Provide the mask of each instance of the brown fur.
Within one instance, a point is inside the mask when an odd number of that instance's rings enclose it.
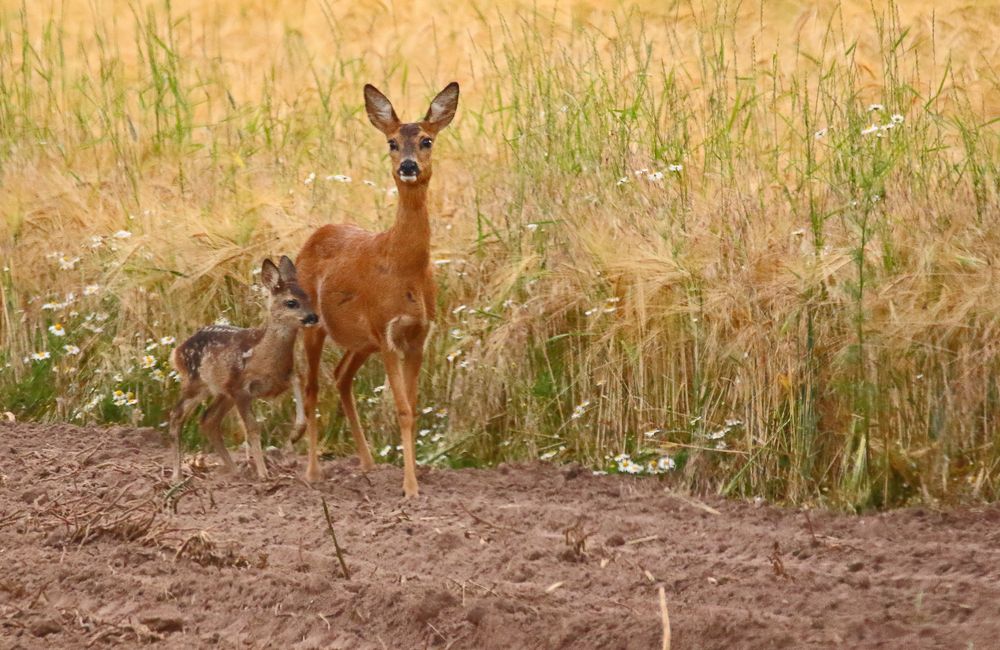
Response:
[[[312,482],[319,478],[317,429],[315,411],[318,394],[318,370],[323,343],[327,335],[346,352],[335,370],[336,383],[364,471],[375,466],[358,418],[351,387],[356,372],[370,355],[380,352],[397,407],[404,457],[404,492],[407,497],[418,495],[413,434],[419,370],[422,362],[423,346],[435,314],[436,289],[430,259],[430,228],[426,200],[428,184],[432,175],[430,142],[451,121],[458,103],[458,84],[452,83],[436,97],[422,122],[402,124],[388,100],[372,86],[365,86],[366,109],[372,123],[387,136],[399,200],[395,224],[387,231],[375,234],[349,224],[327,225],[318,229],[305,243],[297,260],[301,285],[315,305],[323,327],[308,331],[304,337],[308,366],[304,407],[309,435],[309,460],[305,477]],[[419,171],[410,181],[404,173],[415,166]]]
[[[294,266],[289,258],[282,256],[280,269],[269,260],[264,261],[262,280],[269,293],[269,319],[264,327],[248,329],[218,325],[204,327],[174,349],[170,360],[181,378],[181,398],[170,414],[171,435],[176,445],[174,468],[175,480],[181,475],[180,433],[184,422],[197,405],[210,395],[214,399],[201,417],[201,426],[229,471],[236,469],[223,442],[220,425],[224,417],[233,406],[237,407],[259,478],[267,475],[260,443],[259,431],[251,409],[252,399],[277,397],[299,380],[294,374],[294,346],[299,327],[317,320],[308,297],[297,284]],[[287,301],[295,301],[295,306],[287,306]]]

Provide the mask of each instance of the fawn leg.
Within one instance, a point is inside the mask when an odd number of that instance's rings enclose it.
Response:
[[[343,410],[348,419],[360,462],[362,471],[369,471],[374,468],[374,462],[358,417],[353,392],[353,380],[362,365],[372,353],[372,351],[349,351],[345,355],[338,369],[336,384],[340,397]]]
[[[225,446],[221,426],[222,421],[234,404],[232,399],[224,395],[218,395],[202,415],[201,422],[202,429],[206,434],[214,450],[223,462],[225,471],[229,473],[236,473],[236,467],[228,451]]]
[[[173,476],[174,480],[179,480],[181,476],[182,451],[180,441],[181,431],[184,423],[201,400],[201,395],[199,390],[193,387],[184,387],[182,391],[181,398],[171,411],[169,421],[170,435],[175,447],[174,451]]]
[[[318,429],[316,419],[316,405],[318,397],[318,378],[322,349],[326,334],[322,327],[307,328],[303,336],[307,368],[304,404],[305,417],[308,436],[308,457],[305,478],[308,482],[318,481],[321,477],[318,461]]]
[[[268,475],[262,452],[259,427],[252,413],[252,398],[248,392],[240,390],[232,396],[241,419],[246,439],[250,447],[250,454],[254,462],[258,478],[266,479]]]
[[[415,469],[415,453],[413,436],[414,418],[414,411],[411,405],[404,372],[404,362],[396,352],[391,350],[385,350],[382,355],[396,407],[403,449],[404,465],[404,477],[403,486],[405,498],[418,497],[418,488]]]
[[[292,435],[289,437],[287,445],[289,448],[300,439],[305,432],[307,425],[303,400],[303,395],[301,378],[298,372],[293,370],[293,373],[291,382],[296,411],[295,423],[293,429]]]

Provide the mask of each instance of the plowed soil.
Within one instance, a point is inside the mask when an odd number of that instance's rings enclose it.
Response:
[[[660,648],[663,631],[658,593],[665,588],[674,648],[1000,648],[1000,506],[943,511],[910,509],[858,517],[678,495],[657,480],[593,475],[577,467],[533,464],[484,470],[422,470],[420,499],[401,499],[401,469],[389,465],[365,476],[351,459],[325,462],[326,481],[312,489],[299,480],[303,459],[291,452],[272,452],[268,481],[220,474],[211,457],[193,457],[191,479],[173,491],[163,472],[167,449],[153,430],[81,428],[63,425],[0,424],[0,648],[162,647],[321,648]],[[324,500],[351,579],[345,578],[323,510]]]

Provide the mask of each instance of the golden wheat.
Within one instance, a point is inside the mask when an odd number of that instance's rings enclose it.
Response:
[[[362,117],[360,85],[372,81],[394,98],[404,118],[414,117],[434,91],[453,78],[463,83],[459,119],[440,144],[431,199],[442,311],[423,385],[423,459],[461,463],[540,455],[637,472],[664,457],[692,487],[731,493],[863,505],[960,496],[996,497],[1000,467],[996,270],[1000,85],[996,72],[998,3],[843,3],[822,11],[799,3],[641,3],[627,12],[616,3],[509,3],[488,12],[416,1],[399,4],[128,2],[68,2],[55,6],[5,4],[0,61],[2,328],[0,391],[6,408],[26,417],[160,423],[173,385],[162,369],[168,342],[219,316],[241,324],[258,320],[249,288],[261,257],[296,251],[313,227],[335,220],[386,228],[395,210],[381,139]],[[385,456],[393,455],[392,413],[368,413]],[[361,393],[377,403],[382,378],[372,368],[359,379]],[[325,420],[332,448],[346,452],[338,419]],[[282,426],[287,407],[269,419]]]

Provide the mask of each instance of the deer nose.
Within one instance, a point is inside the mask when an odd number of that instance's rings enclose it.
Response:
[[[302,319],[302,323],[307,326],[315,325],[318,321],[318,316],[314,313],[310,313]]]
[[[418,175],[420,170],[418,164],[413,160],[408,159],[401,162],[399,169],[399,176],[407,176],[414,177]]]

